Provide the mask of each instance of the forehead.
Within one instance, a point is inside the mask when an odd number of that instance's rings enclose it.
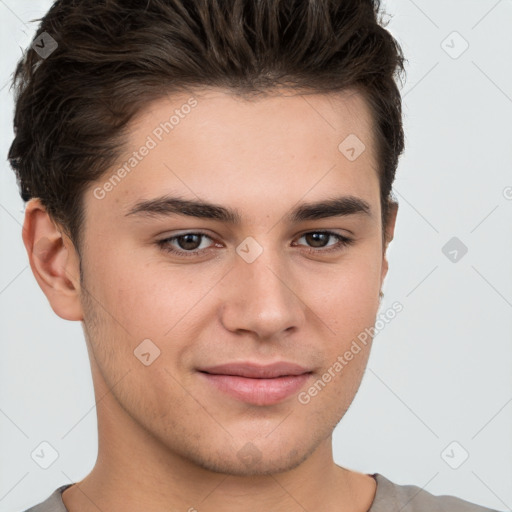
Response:
[[[172,143],[172,139],[184,138],[191,135],[200,144],[219,143],[225,146],[239,146],[246,147],[249,142],[257,150],[256,142],[265,141],[269,152],[279,147],[290,145],[296,154],[299,150],[301,141],[307,140],[317,144],[323,140],[326,144],[338,142],[339,138],[350,134],[358,135],[370,150],[373,145],[373,121],[367,101],[360,92],[352,89],[340,92],[324,94],[314,93],[302,93],[284,89],[258,96],[239,96],[234,92],[212,88],[204,89],[191,89],[190,92],[164,96],[147,105],[132,122],[130,140],[134,144],[149,132],[159,141]],[[268,146],[271,138],[275,138],[275,144]]]
[[[301,200],[315,200],[336,192],[363,198],[369,203],[378,199],[378,180],[371,115],[367,103],[360,94],[353,90],[335,94],[301,94],[284,90],[278,94],[255,98],[241,98],[229,92],[213,89],[195,90],[157,99],[146,106],[129,127],[126,146],[117,163],[88,190],[108,188],[103,200],[91,204],[91,192],[86,199],[94,209],[125,214],[139,201],[166,194],[193,199],[199,198],[218,204],[226,203],[250,216],[253,207],[270,214],[278,203],[291,206]]]

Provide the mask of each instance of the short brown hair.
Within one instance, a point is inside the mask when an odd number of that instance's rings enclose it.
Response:
[[[399,156],[404,148],[401,99],[395,79],[405,73],[401,48],[382,23],[379,0],[57,0],[43,18],[33,42],[18,63],[13,79],[16,101],[14,120],[15,137],[7,156],[16,174],[22,200],[39,197],[54,220],[61,224],[78,249],[84,220],[83,191],[89,183],[98,179],[115,163],[123,146],[129,121],[149,102],[168,94],[202,86],[220,87],[242,95],[270,92],[280,87],[320,93],[342,91],[353,87],[363,94],[371,109],[376,137],[383,229],[387,222],[392,188]],[[37,40],[46,31],[58,45],[46,59],[33,49]]]

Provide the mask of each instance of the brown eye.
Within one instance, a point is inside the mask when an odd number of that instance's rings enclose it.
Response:
[[[213,240],[209,236],[203,233],[190,232],[170,237],[156,242],[159,247],[166,252],[180,256],[187,257],[191,257],[196,256],[207,251],[211,247],[207,246],[201,247],[203,240]]]
[[[179,248],[187,251],[196,250],[199,246],[203,235],[191,233],[175,237]]]
[[[335,252],[340,251],[354,242],[354,240],[334,232],[326,231],[317,231],[315,232],[309,232],[304,234],[299,238],[304,238],[309,246],[305,248],[309,251],[308,252],[320,254]],[[330,238],[333,238],[338,241],[336,243],[327,245]]]
[[[324,247],[329,240],[331,236],[329,233],[321,232],[313,232],[305,235],[304,236],[308,243],[314,247]]]

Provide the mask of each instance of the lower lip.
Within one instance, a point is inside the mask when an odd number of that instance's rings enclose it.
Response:
[[[200,372],[213,386],[227,394],[239,400],[256,405],[272,405],[280,402],[299,391],[310,377],[310,373],[272,378],[248,378],[239,376],[211,374]]]

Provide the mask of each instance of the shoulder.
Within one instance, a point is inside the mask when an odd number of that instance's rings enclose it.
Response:
[[[402,485],[396,484],[386,478],[382,475],[376,473],[372,475],[377,480],[377,487],[375,497],[369,512],[394,512],[400,510],[400,512],[499,512],[494,510],[477,505],[457,497],[446,495],[442,495],[436,496],[415,485]]]
[[[63,502],[62,497],[62,492],[72,484],[67,484],[69,485],[64,485],[55,490],[52,494],[43,501],[37,504],[25,511],[26,512],[68,512]]]

